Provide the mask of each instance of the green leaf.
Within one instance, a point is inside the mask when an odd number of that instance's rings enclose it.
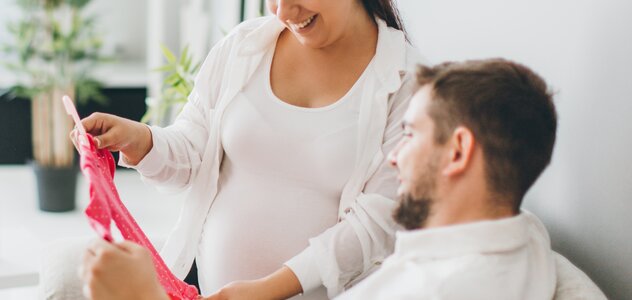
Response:
[[[179,63],[181,65],[185,65],[186,59],[187,61],[188,53],[188,46],[189,45],[185,46],[180,56]]]
[[[187,57],[182,65],[185,72],[190,72],[190,69],[193,57]]]
[[[37,94],[41,92],[42,89],[29,87],[19,84],[18,84],[9,88],[7,95],[8,95],[7,99],[12,100],[18,98],[23,98],[30,99]]]
[[[9,62],[0,62],[0,65],[4,67],[7,70],[13,72],[20,73],[24,72],[24,67],[18,64],[13,63]]]
[[[50,10],[52,10],[59,7],[62,3],[62,0],[43,0],[45,9]]]
[[[165,78],[164,82],[171,86],[173,86],[177,84],[181,79],[181,78],[177,73],[173,73]]]
[[[183,84],[175,87],[175,88],[181,96],[182,95],[186,95],[190,92],[187,87]]]
[[[171,63],[176,63],[177,60],[175,56],[165,45],[161,44],[160,46],[164,56],[170,64]]]
[[[160,46],[168,63],[153,70],[164,74],[163,85],[160,97],[160,104],[153,107],[143,118],[145,120],[154,119],[160,121],[166,112],[173,108],[181,111],[182,107],[182,103],[186,102],[189,95],[193,89],[195,76],[201,65],[201,62],[193,63],[194,59],[189,50],[188,46],[183,48],[180,55],[176,60],[172,52],[163,45]]]
[[[164,65],[162,66],[151,70],[154,72],[172,72],[174,69],[173,65]]]
[[[96,102],[105,105],[110,101],[101,92],[102,85],[99,81],[89,78],[84,78],[82,79],[77,79],[75,83],[76,95],[76,99],[81,103],[85,103],[89,100],[92,100]]]

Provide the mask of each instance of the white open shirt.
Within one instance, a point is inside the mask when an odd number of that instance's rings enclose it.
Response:
[[[397,183],[395,170],[389,167],[385,157],[401,138],[401,120],[415,89],[414,64],[420,62],[420,57],[401,31],[390,28],[381,20],[377,19],[379,33],[374,61],[371,65],[377,75],[375,81],[365,85],[359,117],[357,151],[354,171],[343,190],[338,211],[339,223],[310,240],[310,246],[285,263],[298,277],[304,291],[311,291],[322,284],[327,288],[329,297],[337,295],[348,285],[364,277],[376,269],[393,250],[396,225],[390,216],[394,207]],[[145,180],[164,190],[190,190],[176,226],[162,249],[161,254],[166,263],[179,278],[185,277],[195,258],[205,220],[217,192],[217,185],[223,152],[220,130],[223,112],[247,82],[260,63],[267,49],[273,46],[284,26],[275,16],[254,19],[242,23],[211,50],[201,68],[188,102],[174,124],[165,128],[151,126],[154,147],[137,166],[129,166],[122,158],[119,163],[123,166],[136,168]]]
[[[491,221],[486,221],[405,232],[398,232],[395,253],[385,261],[382,268],[336,299],[340,300],[351,299],[402,299],[467,299],[478,300],[501,299],[553,299],[556,286],[556,270],[549,237],[543,224],[533,215],[525,211],[514,217]]]

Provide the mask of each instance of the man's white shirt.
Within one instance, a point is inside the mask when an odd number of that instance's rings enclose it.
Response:
[[[394,254],[384,261],[383,267],[336,299],[340,300],[351,299],[552,299],[555,291],[556,281],[555,266],[548,233],[540,221],[531,213],[523,211],[519,215],[509,218],[443,227],[402,232],[398,232]]]

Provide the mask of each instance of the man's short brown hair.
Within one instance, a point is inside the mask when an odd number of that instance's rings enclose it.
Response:
[[[513,208],[517,211],[524,195],[550,162],[556,136],[557,116],[551,94],[542,78],[524,65],[502,59],[468,61],[461,63],[445,63],[432,67],[418,66],[417,77],[419,85],[432,85],[432,98],[430,102],[428,112],[435,124],[434,134],[437,143],[444,144],[457,126],[465,126],[472,131],[477,142],[483,149],[488,186],[490,190],[503,198],[511,199]]]

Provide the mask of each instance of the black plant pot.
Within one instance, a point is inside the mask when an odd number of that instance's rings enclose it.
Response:
[[[66,168],[43,167],[34,162],[31,162],[36,178],[37,185],[39,206],[40,210],[48,212],[65,212],[74,210],[76,201],[76,188],[77,182],[78,166],[74,166]]]

